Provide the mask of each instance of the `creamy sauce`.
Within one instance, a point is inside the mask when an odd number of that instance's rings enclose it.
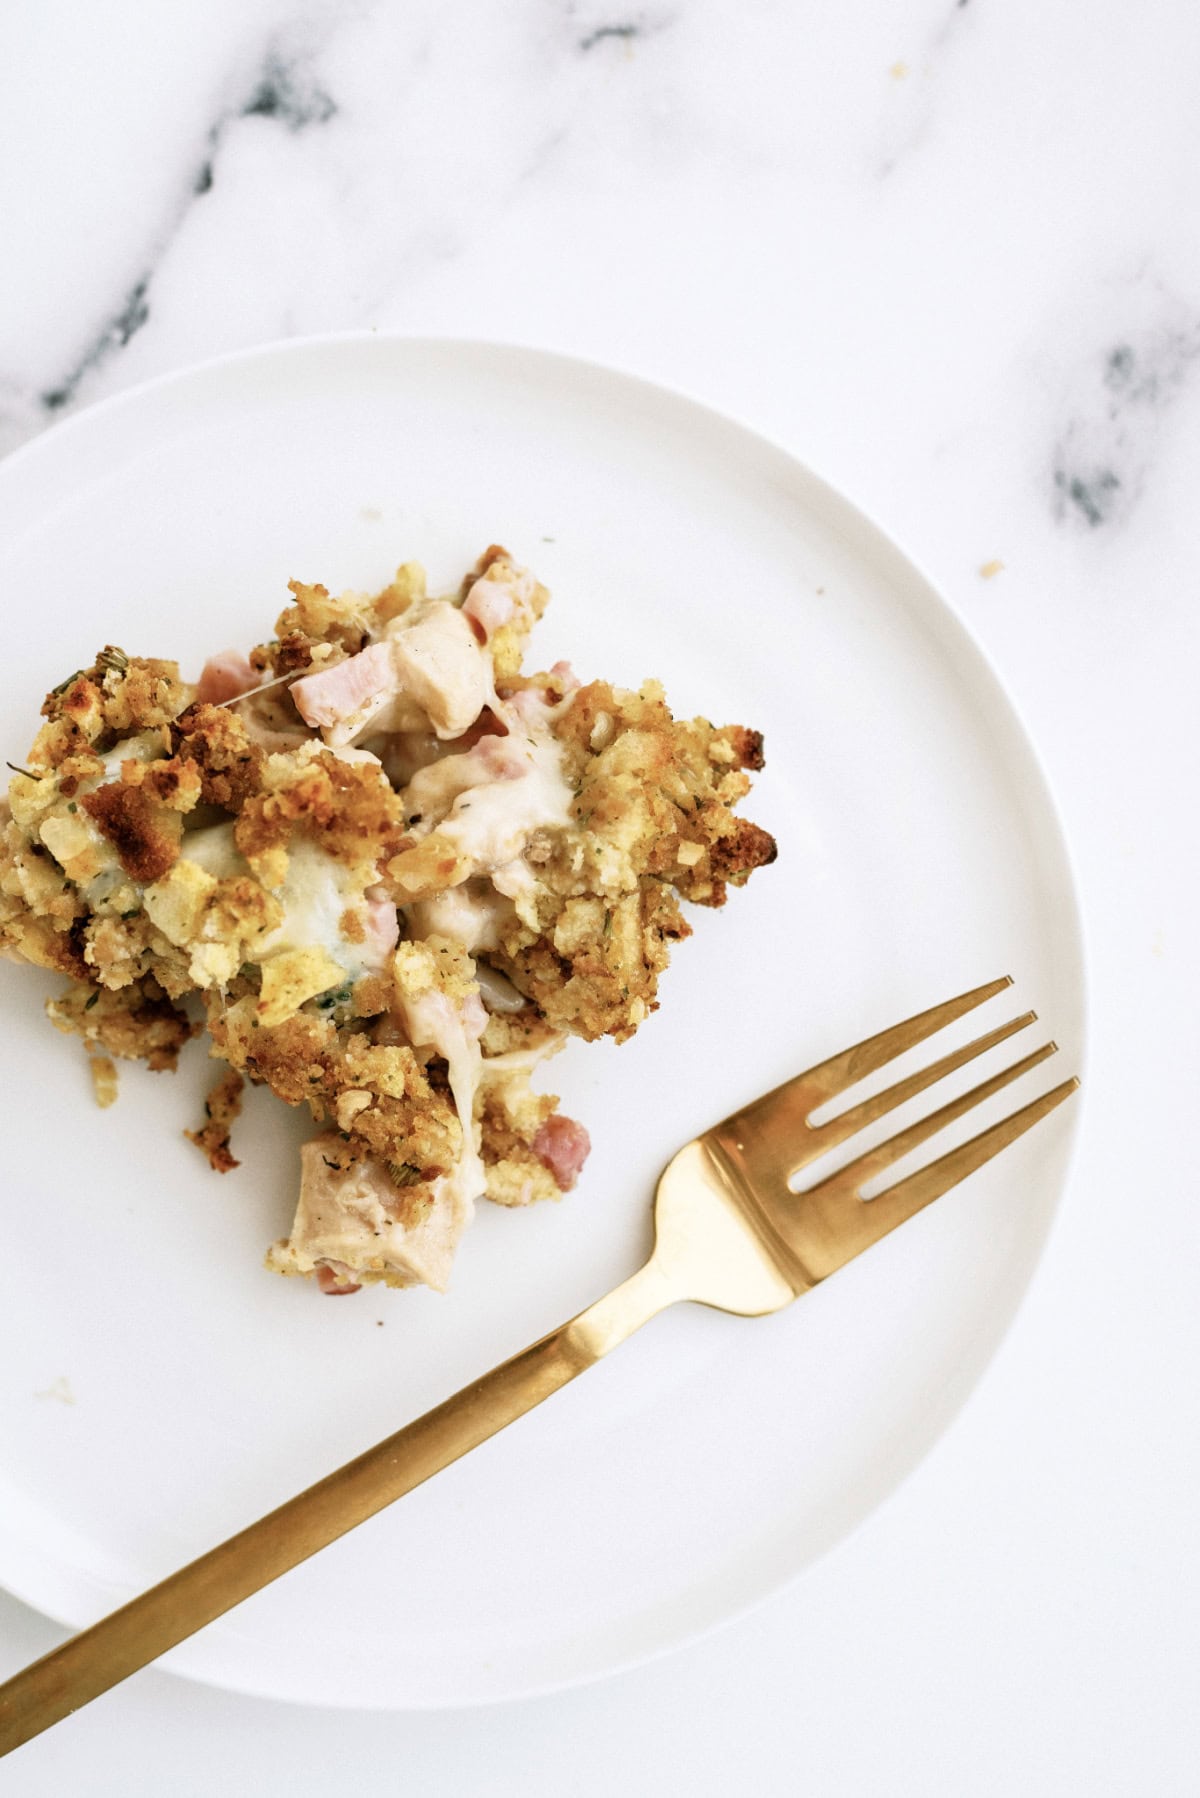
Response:
[[[533,1047],[507,1051],[503,1054],[484,1058],[481,1068],[481,1081],[496,1077],[502,1078],[515,1072],[530,1073],[543,1061],[559,1051],[567,1040],[564,1033],[555,1033]]]
[[[510,880],[501,890],[514,892],[529,883],[520,861],[530,836],[539,829],[570,827],[574,794],[563,770],[563,747],[550,730],[557,708],[527,705],[519,712],[494,701],[508,735],[485,737],[469,751],[446,757],[415,773],[405,792],[411,834],[419,840],[434,831],[480,871],[492,872],[512,865]]]
[[[280,925],[261,940],[259,955],[265,957],[279,950],[322,947],[356,977],[363,968],[360,951],[366,946],[348,943],[341,934],[340,919],[350,905],[357,909],[360,893],[341,865],[308,839],[299,837],[289,844],[287,876],[277,893],[285,912]]]
[[[494,869],[512,861],[522,853],[532,832],[540,828],[570,826],[574,794],[563,773],[561,745],[546,730],[534,726],[519,738],[510,738],[524,762],[523,772],[515,779],[494,780],[489,784],[475,787],[457,798],[438,830],[480,868]]]
[[[456,799],[469,790],[500,778],[481,744],[468,751],[449,754],[433,760],[413,773],[404,790],[405,813],[412,821],[411,834],[418,838],[427,834],[448,812]],[[487,739],[489,747],[498,739]]]

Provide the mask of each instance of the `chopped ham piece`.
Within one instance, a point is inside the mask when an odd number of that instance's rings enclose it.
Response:
[[[292,699],[302,718],[313,728],[325,728],[367,721],[390,697],[395,686],[391,649],[389,643],[376,643],[334,666],[297,679],[291,686]]]
[[[206,663],[197,686],[197,702],[220,706],[260,685],[260,676],[241,652],[229,650],[210,658]]]
[[[344,1280],[335,1272],[334,1268],[326,1264],[317,1267],[316,1276],[320,1290],[327,1296],[344,1296],[361,1290],[361,1284]]]
[[[511,621],[515,608],[514,596],[510,587],[485,576],[474,583],[463,606],[463,614],[478,621],[484,630],[486,640]]]
[[[554,1114],[541,1126],[533,1140],[532,1150],[550,1171],[561,1191],[566,1192],[572,1190],[590,1151],[590,1140],[587,1130],[578,1122],[560,1114]]]
[[[385,887],[368,888],[365,897],[366,903],[364,957],[372,963],[382,964],[391,953],[399,939],[399,921],[396,903]]]

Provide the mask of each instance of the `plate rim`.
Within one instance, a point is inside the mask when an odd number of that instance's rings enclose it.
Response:
[[[1080,1075],[1087,1073],[1091,1036],[1091,962],[1076,858],[1053,781],[1017,696],[978,636],[904,541],[784,441],[693,391],[623,364],[515,338],[360,327],[269,339],[182,364],[90,402],[46,427],[0,459],[0,501],[13,474],[60,450],[65,439],[100,428],[111,417],[175,388],[251,365],[335,350],[394,349],[533,359],[644,392],[657,401],[690,409],[711,425],[736,431],[762,452],[784,459],[825,502],[855,522],[874,548],[904,563],[919,583],[938,620],[1007,716],[1040,784],[1042,806],[1061,864],[1065,890],[1058,896],[1077,961],[1078,1037],[1072,1046]],[[585,1686],[658,1660],[690,1644],[703,1641],[791,1591],[819,1563],[843,1552],[929,1462],[975,1398],[1021,1316],[1040,1277],[1074,1182],[1087,1107],[1087,1081],[1070,1111],[1061,1177],[1030,1272],[976,1377],[913,1463],[868,1510],[792,1572],[706,1621],[667,1630],[663,1640],[604,1659],[604,1665],[500,1689],[415,1699],[328,1696],[319,1701],[245,1679],[222,1679],[205,1669],[178,1663],[188,1647],[186,1641],[154,1664],[161,1670],[210,1687],[306,1708],[379,1713],[466,1710],[522,1701]],[[0,1586],[20,1602],[71,1631],[82,1626],[49,1609],[5,1571]]]

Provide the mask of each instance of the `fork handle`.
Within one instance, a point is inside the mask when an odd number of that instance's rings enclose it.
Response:
[[[52,1651],[0,1686],[0,1755],[4,1755],[95,1698],[440,1471],[559,1390],[682,1295],[652,1257],[640,1271],[574,1318],[352,1461]]]

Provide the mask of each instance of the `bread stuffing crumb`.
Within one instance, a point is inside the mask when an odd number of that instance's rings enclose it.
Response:
[[[109,1108],[116,1102],[118,1095],[118,1073],[114,1062],[109,1056],[92,1054],[90,1058],[90,1068],[94,1094],[97,1105],[102,1108]]]
[[[184,1131],[186,1137],[202,1150],[215,1172],[226,1173],[241,1165],[231,1152],[230,1137],[233,1123],[241,1113],[244,1079],[235,1069],[228,1068],[209,1093],[205,1103],[206,1123],[197,1131]]]

